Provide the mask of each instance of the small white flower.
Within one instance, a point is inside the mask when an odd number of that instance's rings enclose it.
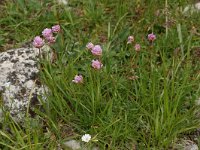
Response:
[[[89,142],[91,139],[91,135],[90,134],[86,134],[84,135],[83,135],[81,139],[82,139],[83,142]]]

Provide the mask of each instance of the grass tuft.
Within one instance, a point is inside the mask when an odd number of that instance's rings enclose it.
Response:
[[[0,46],[2,51],[10,47],[20,46],[23,42],[31,41],[36,36],[41,34],[42,30],[56,24],[60,24],[62,31],[58,34],[55,45],[50,45],[57,57],[53,62],[48,59],[41,59],[39,63],[43,67],[40,72],[41,82],[49,88],[46,101],[40,100],[42,109],[34,108],[37,117],[32,118],[27,114],[23,123],[17,123],[6,111],[1,126],[1,132],[0,149],[54,149],[65,146],[63,144],[66,140],[73,139],[80,141],[83,134],[89,134],[93,137],[89,143],[81,143],[86,147],[90,148],[96,145],[101,149],[172,149],[176,147],[181,138],[185,137],[199,128],[199,107],[196,103],[200,96],[199,75],[199,61],[198,57],[199,39],[197,28],[199,24],[196,13],[189,17],[182,14],[178,7],[185,7],[188,1],[180,1],[176,3],[170,0],[164,2],[152,0],[147,1],[139,0],[135,1],[127,0],[91,0],[85,1],[71,0],[67,6],[61,6],[56,1],[44,0],[19,0],[15,1],[5,0],[1,5],[0,23],[1,29]],[[100,45],[103,50],[102,56],[94,57],[85,45],[89,42]],[[94,69],[91,65],[93,58],[101,61],[104,66],[100,69]],[[79,74],[83,76],[83,83],[77,84],[72,82],[74,76]],[[149,42],[146,36],[152,32],[157,36],[155,41]],[[131,34],[135,38],[133,43],[127,45],[127,39]],[[140,44],[141,48],[139,52],[134,50],[135,43]]]

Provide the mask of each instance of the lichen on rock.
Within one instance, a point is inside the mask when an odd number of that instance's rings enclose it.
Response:
[[[18,49],[14,49],[4,52],[0,53],[0,93],[2,93],[3,105],[5,109],[10,111],[11,116],[15,118],[17,120],[21,120],[25,116],[25,112],[27,108],[27,106],[31,103],[36,103],[31,101],[37,101],[39,95],[44,96],[45,90],[46,88],[37,82],[38,78],[39,69],[38,68],[38,62],[39,50],[35,48],[20,48]]]

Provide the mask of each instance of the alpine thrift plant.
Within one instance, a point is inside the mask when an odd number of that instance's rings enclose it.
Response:
[[[51,28],[53,29],[47,28],[46,28],[42,31],[42,35],[46,40],[48,44],[52,44],[56,42],[56,39],[53,35],[53,33],[56,33],[60,32],[60,25],[56,25]],[[39,36],[36,36],[33,41],[33,46],[37,48],[41,48],[45,43],[43,39]]]
[[[168,149],[183,149],[188,143],[188,134],[196,135],[200,125],[199,113],[200,109],[196,104],[197,99],[200,95],[199,77],[200,63],[197,58],[199,38],[197,32],[190,32],[192,22],[195,30],[199,25],[198,19],[192,15],[185,20],[185,15],[181,13],[161,15],[165,13],[159,8],[171,6],[168,11],[172,12],[176,11],[176,2],[168,1],[164,4],[154,0],[142,2],[138,6],[138,1],[128,0],[123,1],[107,0],[97,1],[93,0],[83,1],[74,0],[70,1],[73,10],[66,9],[54,1],[44,0],[39,3],[35,0],[26,0],[6,1],[0,5],[3,9],[1,14],[3,18],[1,21],[2,27],[7,33],[0,40],[1,47],[7,41],[23,41],[33,35],[36,28],[35,23],[40,27],[57,21],[64,23],[63,28],[57,23],[51,26],[47,26],[42,29],[40,34],[33,38],[33,45],[39,53],[40,58],[37,66],[40,71],[35,81],[41,81],[41,91],[30,90],[31,98],[39,98],[39,103],[27,106],[25,118],[18,125],[17,120],[12,122],[13,114],[8,111],[8,115],[3,115],[3,123],[0,123],[1,149],[45,149],[56,149],[65,147],[68,139],[79,138],[80,144],[78,149],[105,149],[114,150],[153,149],[157,150]],[[189,138],[189,143],[200,145],[200,139]],[[170,20],[174,21],[166,29],[161,27]],[[179,7],[183,7],[188,0],[181,0]],[[44,53],[46,44],[50,49],[50,53]],[[30,15],[35,17],[31,19],[33,26],[27,20]],[[179,51],[174,54],[173,49],[178,47]],[[0,102],[0,111],[5,107]],[[0,97],[0,101],[4,99],[3,92]],[[137,5],[137,10],[131,8]],[[23,89],[19,94],[25,94]],[[152,11],[143,11],[144,8]],[[22,15],[25,11],[28,15]],[[155,18],[154,12],[156,12],[157,18]],[[12,87],[7,84],[6,88]],[[8,39],[3,40],[7,35]],[[22,31],[27,31],[26,35]],[[26,11],[26,9],[34,11]]]
[[[45,39],[45,40],[40,37],[41,36],[36,36],[33,41],[33,45],[35,48],[39,48],[39,56],[41,56],[40,52],[40,48],[44,46],[45,42],[43,41],[46,41],[48,45],[54,44],[56,41],[56,37],[53,36],[53,33],[57,33],[60,32],[60,26],[58,25],[56,25],[51,28],[53,29],[47,28],[42,31],[42,35]]]

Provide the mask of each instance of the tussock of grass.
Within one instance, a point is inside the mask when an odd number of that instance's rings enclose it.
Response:
[[[15,2],[7,0],[4,4],[1,5],[2,12],[0,21],[3,33],[0,39],[0,44],[5,50],[7,42],[21,43],[22,41],[32,40],[34,36],[41,35],[42,30],[55,24],[61,24],[62,30],[57,39],[57,43],[53,47],[58,57],[54,63],[44,59],[40,62],[43,67],[40,73],[41,82],[49,87],[46,104],[41,102],[42,110],[35,108],[36,118],[26,117],[25,122],[20,124],[13,121],[8,112],[3,121],[0,132],[2,139],[0,142],[0,148],[5,149],[54,149],[68,139],[75,139],[80,140],[82,135],[86,133],[92,135],[92,141],[86,146],[97,145],[101,149],[133,149],[134,146],[140,149],[169,149],[174,147],[179,138],[199,128],[199,108],[196,104],[199,94],[199,60],[194,51],[199,45],[199,38],[197,35],[198,30],[195,32],[189,32],[198,27],[198,21],[195,14],[189,18],[183,15],[176,9],[178,5],[184,6],[188,2],[184,1],[177,3],[173,1],[168,1],[168,8],[164,10],[166,3],[159,1],[137,1],[133,2],[129,0],[100,0],[102,1],[90,0],[81,2],[76,0],[70,0],[68,6],[59,6],[55,1],[19,0]],[[103,50],[101,61],[104,65],[102,69],[98,70],[94,70],[91,66],[91,60],[95,58],[91,54],[85,47],[88,42],[96,43],[101,45]],[[141,51],[137,53],[134,49],[133,44],[127,44],[127,39],[129,35],[134,35],[136,43],[141,44]],[[84,78],[83,84],[76,84],[71,82],[76,74],[81,74]],[[147,39],[147,34],[153,32],[157,37],[156,42],[150,43]]]

